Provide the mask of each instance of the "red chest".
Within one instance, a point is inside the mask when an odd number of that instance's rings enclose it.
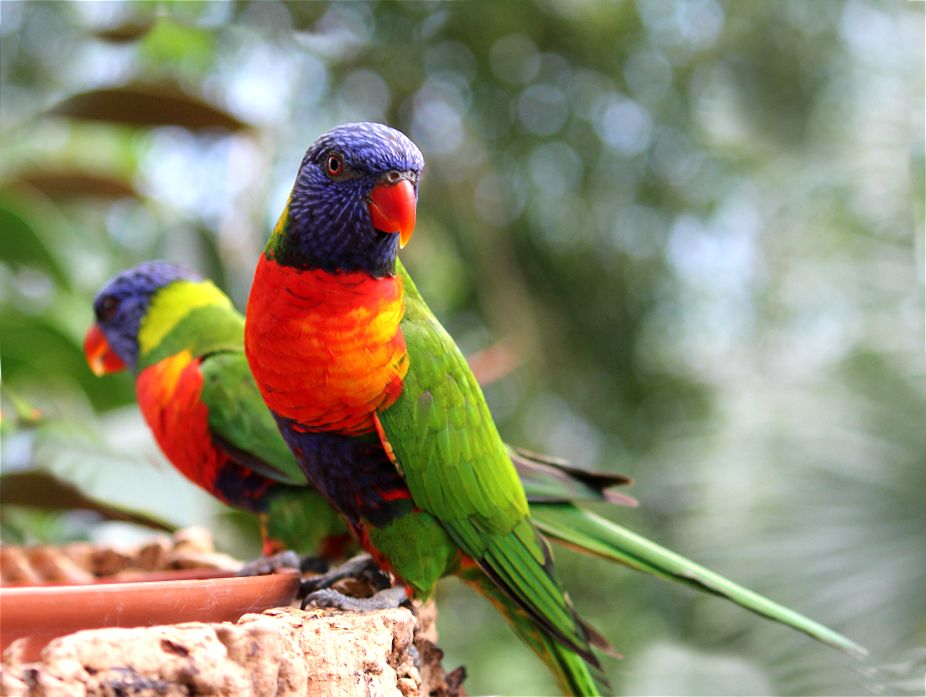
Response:
[[[401,280],[396,277],[376,279],[364,273],[332,273],[300,270],[282,266],[261,256],[248,304],[245,343],[247,358],[266,403],[277,414],[297,422],[307,431],[356,435],[374,430],[372,414],[396,401],[409,365],[405,344],[399,325],[405,310]]]
[[[198,359],[194,360],[189,352],[181,352],[144,369],[136,378],[137,399],[142,413],[162,451],[178,470],[193,482],[212,492],[217,472],[224,459],[212,444],[208,423],[208,412],[200,397],[203,382]]]

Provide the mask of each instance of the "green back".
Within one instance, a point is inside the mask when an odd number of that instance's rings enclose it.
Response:
[[[400,399],[379,415],[384,434],[395,454],[416,505],[437,518],[457,546],[476,561],[486,574],[549,634],[593,661],[584,631],[554,575],[548,547],[531,524],[525,494],[478,385],[458,347],[429,310],[400,262],[396,264],[405,286],[406,312],[401,326],[407,346],[410,366]]]

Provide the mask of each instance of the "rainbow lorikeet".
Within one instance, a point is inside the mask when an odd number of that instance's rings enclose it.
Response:
[[[592,645],[607,649],[607,643],[578,616],[557,577],[550,548],[541,530],[555,536],[584,527],[566,519],[557,524],[530,505],[477,383],[455,343],[432,314],[395,255],[408,242],[415,224],[418,184],[424,164],[420,150],[402,133],[378,123],[342,125],[321,136],[306,152],[286,206],[258,262],[247,310],[244,347],[259,388],[306,476],[331,503],[370,554],[403,584],[383,602],[431,595],[439,577],[453,573],[490,600],[518,634],[549,666],[565,690],[584,695],[608,687]],[[845,649],[855,645],[825,628],[803,624],[802,628]],[[758,610],[795,626],[795,616],[777,605]],[[319,602],[359,608],[366,606],[323,591]],[[613,556],[614,542],[599,546],[605,556]],[[712,590],[715,585],[703,576],[697,582]]]

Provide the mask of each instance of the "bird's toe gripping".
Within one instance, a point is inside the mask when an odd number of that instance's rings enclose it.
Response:
[[[347,611],[364,612],[386,609],[395,609],[409,600],[406,590],[402,585],[381,590],[369,598],[353,598],[342,594],[330,588],[325,588],[309,594],[302,602],[302,610],[311,605],[323,608],[334,608]]]
[[[257,559],[243,565],[237,572],[236,576],[255,576],[269,574],[281,569],[300,569],[301,562],[299,557],[295,552],[287,550],[270,556],[262,556]]]
[[[322,575],[303,580],[300,587],[300,595],[306,596],[316,591],[329,588],[338,581],[348,578],[356,578],[365,581],[375,590],[381,590],[389,587],[391,583],[388,575],[382,571],[368,554],[361,554],[350,559],[340,566]]]

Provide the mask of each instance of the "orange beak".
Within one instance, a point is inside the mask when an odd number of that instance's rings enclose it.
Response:
[[[377,185],[371,193],[369,205],[369,209],[372,223],[375,228],[386,233],[398,233],[400,247],[404,248],[411,237],[414,229],[416,218],[416,206],[417,202],[414,187],[408,179],[403,179],[394,184],[386,183]]]
[[[112,349],[98,324],[93,324],[88,331],[84,340],[84,352],[88,365],[95,375],[100,376],[125,369],[127,367],[125,363]]]

